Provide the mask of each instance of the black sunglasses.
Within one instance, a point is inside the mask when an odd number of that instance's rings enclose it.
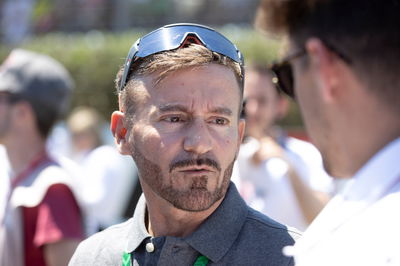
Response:
[[[295,95],[294,88],[294,80],[292,66],[290,61],[303,56],[307,54],[304,48],[296,53],[288,56],[282,60],[278,62],[273,63],[270,67],[273,74],[272,81],[277,88],[278,92],[282,92],[294,99]]]
[[[307,55],[307,51],[304,48],[299,51],[293,54],[286,57],[280,61],[274,63],[269,67],[273,75],[272,81],[278,91],[284,93],[293,99],[295,98],[294,83],[294,79],[292,66],[291,61],[297,58]],[[325,46],[334,53],[340,58],[348,64],[351,64],[351,60],[341,52],[324,42]]]

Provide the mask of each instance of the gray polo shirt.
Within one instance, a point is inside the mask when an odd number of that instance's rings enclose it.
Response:
[[[146,230],[145,222],[146,204],[143,195],[137,205],[133,218],[124,223],[113,226],[87,239],[80,244],[69,264],[71,266],[98,265],[117,266],[122,265],[122,257],[124,252],[132,253],[133,265],[192,265],[200,254],[210,259],[208,265],[294,265],[293,260],[282,254],[282,247],[294,244],[294,240],[300,236],[298,232],[290,229],[272,220],[266,216],[248,207],[242,199],[233,183],[231,183],[224,200],[221,204],[199,227],[195,232],[184,238],[168,236],[152,238]],[[154,249],[151,253],[146,250],[146,244],[151,242]]]

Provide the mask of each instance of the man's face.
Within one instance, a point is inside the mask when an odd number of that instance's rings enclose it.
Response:
[[[327,113],[324,105],[319,82],[319,73],[316,69],[316,67],[309,59],[306,63],[302,59],[293,60],[292,65],[293,69],[295,93],[307,132],[310,138],[320,152],[323,159],[324,168],[330,175],[334,175],[334,161],[337,156],[337,152],[335,143],[336,139],[331,126],[334,122]],[[296,45],[292,45],[292,50],[291,53],[297,52],[299,48],[293,48]]]
[[[248,135],[255,137],[260,133],[264,133],[273,125],[279,114],[279,97],[274,86],[273,85],[271,79],[268,75],[253,71],[246,72],[245,88],[244,95],[246,102],[245,110],[246,116],[246,130]]]
[[[159,85],[154,85],[154,74],[143,78],[141,84],[135,90],[139,91],[140,97],[140,102],[134,114],[129,118],[132,126],[128,130],[126,139],[131,153],[138,167],[141,180],[157,195],[170,203],[177,208],[188,211],[201,211],[206,210],[219,200],[223,198],[228,187],[233,165],[242,138],[244,127],[244,122],[239,120],[239,107],[240,103],[239,86],[232,70],[224,66],[214,64],[210,64],[205,66],[180,70],[169,75]]]

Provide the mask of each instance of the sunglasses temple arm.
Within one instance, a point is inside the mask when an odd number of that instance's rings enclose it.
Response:
[[[126,59],[124,63],[124,72],[119,84],[119,92],[121,92],[125,86],[127,81],[127,80],[131,65],[134,60],[134,58],[138,51],[138,47],[140,40],[140,39],[133,44]]]

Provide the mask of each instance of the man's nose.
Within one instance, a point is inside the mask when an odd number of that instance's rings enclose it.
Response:
[[[190,152],[197,154],[204,154],[208,152],[212,149],[212,137],[210,134],[207,122],[201,119],[194,119],[191,123],[186,136],[184,140],[183,146],[185,151]]]

